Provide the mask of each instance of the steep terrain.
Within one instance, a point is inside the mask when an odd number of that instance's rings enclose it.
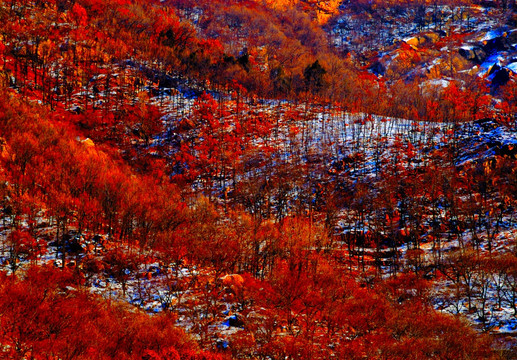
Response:
[[[411,2],[383,1],[327,2],[91,0],[27,1],[0,1],[0,182],[1,220],[0,357],[23,359],[69,358],[202,359],[257,358],[329,359],[515,358],[517,267],[515,228],[517,139],[515,123],[515,16],[512,2]]]

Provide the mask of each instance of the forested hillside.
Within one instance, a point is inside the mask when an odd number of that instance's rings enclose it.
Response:
[[[517,311],[517,130],[516,126],[517,20],[514,1],[322,1],[58,0],[50,1],[0,0],[0,359],[511,359],[516,357]]]

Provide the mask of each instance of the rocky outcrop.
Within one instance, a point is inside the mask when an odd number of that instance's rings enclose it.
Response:
[[[470,43],[464,45],[458,50],[460,55],[466,59],[480,64],[484,62],[490,54],[492,54],[507,50],[510,48],[510,44],[517,40],[517,33],[513,32],[507,32],[502,29],[498,29],[486,33]]]

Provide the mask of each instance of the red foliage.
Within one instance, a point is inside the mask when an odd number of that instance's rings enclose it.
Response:
[[[152,317],[139,313],[131,312],[122,306],[110,305],[106,302],[78,289],[72,273],[48,268],[30,268],[24,280],[2,278],[0,289],[0,310],[2,314],[1,321],[0,340],[5,346],[1,354],[10,358],[20,358],[31,354],[38,357],[57,356],[64,358],[89,359],[93,358],[114,359],[169,359],[174,360],[186,358],[203,359],[218,359],[219,357],[210,357],[209,353],[199,352],[183,332],[174,326],[174,319],[167,315]]]
[[[88,24],[88,20],[86,11],[84,7],[77,3],[75,3],[72,8],[71,11],[71,16],[73,21],[75,22],[76,26],[85,26]]]

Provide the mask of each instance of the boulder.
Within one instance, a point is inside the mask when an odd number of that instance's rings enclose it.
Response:
[[[95,146],[94,142],[89,138],[87,138],[81,141],[84,146],[88,148],[94,147]]]
[[[507,40],[505,36],[501,36],[490,40],[487,40],[483,41],[483,50],[487,53],[492,53],[504,51],[509,49],[509,47],[507,43]]]
[[[403,40],[407,45],[417,48],[420,45],[426,42],[427,40],[428,39],[424,36],[414,36],[416,37],[407,38]]]
[[[384,65],[379,61],[377,61],[368,67],[368,69],[369,71],[376,75],[384,75],[386,70]]]
[[[475,61],[481,64],[482,63],[486,60],[487,56],[487,54],[482,48],[476,47],[474,48],[475,60]]]
[[[494,74],[501,69],[501,66],[499,64],[495,63],[488,68],[488,75],[490,75]]]
[[[230,275],[226,275],[221,278],[222,282],[223,285],[232,289],[239,288],[241,288],[244,284],[244,279],[241,275],[237,274],[228,274]]]
[[[480,64],[484,62],[487,56],[487,54],[484,50],[483,48],[477,46],[467,45],[468,46],[463,46],[458,50],[460,55],[466,59],[470,61],[473,61]]]
[[[464,46],[459,49],[459,54],[466,59],[470,61],[474,61],[476,57],[474,50],[474,47],[470,46]]]
[[[231,327],[236,327],[240,328],[244,327],[244,323],[240,316],[237,315],[233,315],[229,317],[228,321],[228,325]]]
[[[425,38],[427,42],[431,43],[435,44],[434,43],[438,42],[441,36],[440,35],[438,32],[432,32],[424,34],[424,38]]]
[[[417,47],[415,46],[417,46],[421,43],[419,43],[418,37],[414,37],[406,39],[403,41],[408,45]]]
[[[500,86],[504,86],[510,79],[509,70],[505,68],[502,68],[496,71],[495,70],[492,80],[492,87],[496,88]]]

